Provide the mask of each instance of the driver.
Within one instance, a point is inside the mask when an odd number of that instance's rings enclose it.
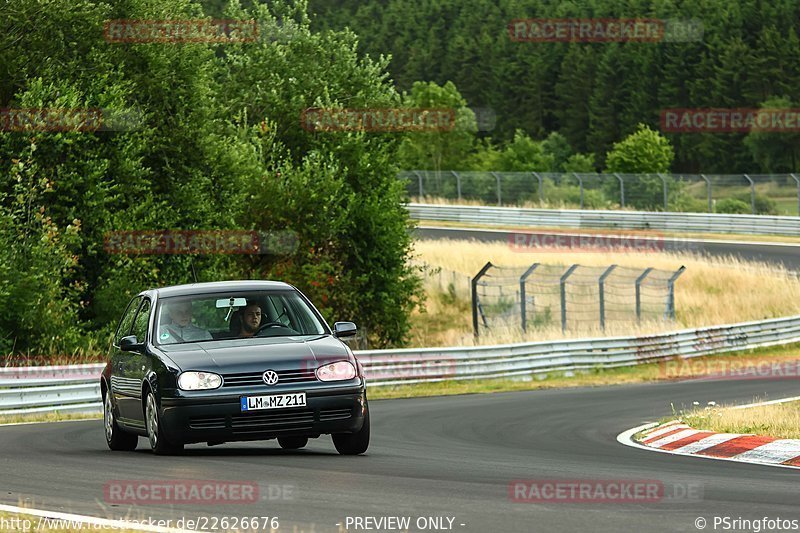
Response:
[[[247,305],[242,309],[241,314],[242,318],[241,323],[241,328],[239,333],[239,337],[253,337],[260,327],[262,318],[262,311],[260,305],[256,302],[251,300],[247,302]]]
[[[159,327],[159,339],[162,344],[166,344],[180,342],[187,342],[203,340],[213,340],[212,335],[206,330],[192,324],[192,304],[190,301],[174,302],[166,304],[166,311],[169,317],[170,322]]]

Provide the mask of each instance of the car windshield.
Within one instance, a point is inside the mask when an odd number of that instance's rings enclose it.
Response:
[[[323,334],[327,331],[314,311],[295,290],[272,290],[266,291],[232,292],[161,298],[158,303],[156,343],[160,345],[242,338],[317,335]]]

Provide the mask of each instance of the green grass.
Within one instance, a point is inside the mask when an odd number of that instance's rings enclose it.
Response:
[[[766,435],[777,438],[792,439],[800,439],[800,402],[795,401],[784,403],[752,407],[744,409],[736,409],[713,407],[693,410],[683,414],[679,417],[681,421],[696,429],[727,433]]]
[[[458,380],[386,387],[374,387],[369,390],[369,399],[386,399],[503,392],[586,386],[606,386],[633,383],[642,383],[699,377],[697,369],[705,369],[712,373],[733,365],[738,369],[751,365],[800,359],[800,343],[788,346],[694,358],[691,365],[679,365],[668,366],[664,363],[653,363],[614,369],[596,369],[571,375],[559,373],[529,377],[525,380],[520,379]]]
[[[395,386],[370,387],[369,396],[371,400],[488,393],[589,386],[604,386],[686,379],[731,368],[742,370],[752,365],[800,360],[800,343],[792,345],[694,358],[685,362],[676,361],[671,364],[661,362],[614,369],[595,369],[569,376],[562,372],[516,379],[458,380]],[[0,417],[0,423],[16,423],[69,420],[97,419],[100,415],[82,414],[47,414]]]
[[[98,413],[42,413],[38,414],[4,415],[0,415],[0,424],[38,423],[39,422],[53,422],[71,420],[81,420],[98,419],[103,416]]]

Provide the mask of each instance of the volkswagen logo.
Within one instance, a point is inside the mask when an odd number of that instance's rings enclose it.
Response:
[[[262,376],[263,380],[267,385],[271,386],[277,384],[279,377],[276,371],[271,370],[267,370]]]

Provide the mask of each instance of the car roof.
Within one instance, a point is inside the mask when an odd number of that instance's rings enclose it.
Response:
[[[157,288],[147,292],[155,292],[158,297],[186,296],[198,294],[205,294],[218,292],[231,291],[270,290],[271,289],[293,289],[295,288],[285,282],[261,280],[238,280],[232,281],[197,283],[179,285]]]

